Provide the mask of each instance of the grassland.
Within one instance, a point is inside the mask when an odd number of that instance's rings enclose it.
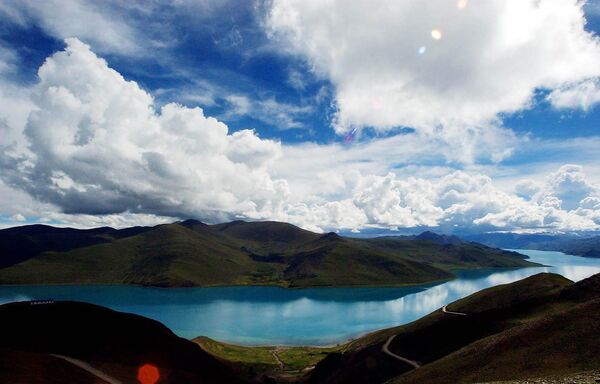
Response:
[[[288,381],[297,379],[313,368],[330,353],[343,351],[345,346],[325,347],[316,347],[300,346],[296,347],[286,346],[260,346],[252,347],[236,345],[221,342],[205,337],[198,337],[192,341],[200,345],[203,350],[220,359],[239,364],[259,375],[267,375],[276,377],[282,380]]]

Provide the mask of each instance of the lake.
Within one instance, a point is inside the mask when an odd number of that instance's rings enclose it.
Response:
[[[74,300],[90,302],[121,311],[135,313],[160,321],[182,337],[189,338],[205,335],[215,339],[246,345],[327,345],[342,342],[370,331],[402,324],[415,320],[449,303],[485,288],[518,280],[540,272],[554,272],[576,281],[600,272],[600,260],[567,255],[558,252],[517,250],[530,256],[531,260],[548,266],[513,270],[475,270],[458,272],[458,278],[445,283],[403,288],[338,288],[286,289],[274,287],[236,287],[164,289],[129,286],[0,286],[0,303],[37,299]]]

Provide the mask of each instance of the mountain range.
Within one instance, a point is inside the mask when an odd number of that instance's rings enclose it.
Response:
[[[194,219],[151,227],[135,227],[118,230],[106,227],[84,230],[38,225],[24,226],[0,230],[0,284],[133,284],[169,287],[233,285],[277,285],[287,287],[330,286],[397,286],[452,279],[452,270],[475,268],[514,268],[537,265],[526,260],[526,256],[449,236],[426,232],[417,236],[358,239],[340,236],[332,232],[324,234],[310,232],[287,223],[275,222],[251,222],[237,221],[208,226]]]
[[[600,236],[594,236],[575,234],[553,234],[549,233],[533,234],[503,233],[483,233],[479,234],[466,236],[465,239],[485,244],[489,246],[511,249],[532,249],[550,251],[557,251],[572,255],[597,258],[600,257]]]

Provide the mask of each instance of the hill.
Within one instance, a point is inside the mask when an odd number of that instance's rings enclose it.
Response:
[[[0,383],[99,383],[98,377],[81,368],[78,364],[85,364],[107,376],[124,383],[138,383],[136,377],[140,367],[149,364],[157,368],[162,378],[160,382],[177,383],[247,383],[251,380],[244,378],[244,373],[238,371],[230,364],[217,359],[205,352],[194,343],[178,337],[160,323],[140,316],[113,311],[103,307],[77,302],[61,302],[41,304],[22,302],[0,306],[1,323],[0,336]]]
[[[467,383],[521,379],[542,376],[562,375],[600,368],[600,346],[595,335],[600,331],[600,290],[600,274],[575,284],[560,276],[552,274],[539,274],[514,283],[498,286],[481,291],[447,306],[449,313],[439,310],[410,324],[375,332],[350,343],[342,353],[332,353],[319,363],[305,381],[311,383]],[[382,350],[387,343],[389,352],[420,365],[418,369],[389,355]]]
[[[151,228],[145,227],[133,227],[121,230],[105,227],[83,230],[71,228],[58,228],[40,224],[9,228],[0,231],[0,268],[16,264],[26,260],[46,251],[67,251],[72,249],[110,242],[117,239],[141,233]]]
[[[0,238],[11,245],[0,251],[5,267],[0,269],[0,284],[136,284],[168,287],[177,286],[252,285],[267,284],[288,287],[329,286],[394,286],[422,283],[453,278],[452,270],[460,268],[524,267],[535,265],[525,260],[526,256],[428,233],[413,239],[400,238],[356,239],[341,237],[334,233],[320,234],[307,231],[286,223],[272,222],[235,222],[213,225],[209,225],[193,220],[151,227],[139,227],[120,230],[101,228],[88,230],[62,229],[44,226],[25,226],[0,231]]]

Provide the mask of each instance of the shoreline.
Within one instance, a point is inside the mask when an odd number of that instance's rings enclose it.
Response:
[[[62,287],[77,286],[120,287],[128,287],[145,288],[165,290],[182,289],[182,290],[193,289],[228,288],[257,287],[264,287],[277,288],[287,290],[327,289],[346,289],[350,288],[355,289],[375,289],[389,289],[406,288],[433,285],[455,280],[459,276],[454,276],[451,278],[434,280],[422,282],[379,285],[375,284],[341,285],[323,285],[301,286],[288,286],[277,284],[229,284],[180,286],[180,285],[165,286],[161,285],[132,284],[128,283],[93,283],[85,282],[63,283],[17,283],[13,284],[7,283],[0,283],[0,287],[36,287],[51,286]],[[493,268],[492,269],[504,270],[508,268]],[[466,269],[469,270],[477,270],[481,268]],[[519,267],[518,269],[527,267]]]

